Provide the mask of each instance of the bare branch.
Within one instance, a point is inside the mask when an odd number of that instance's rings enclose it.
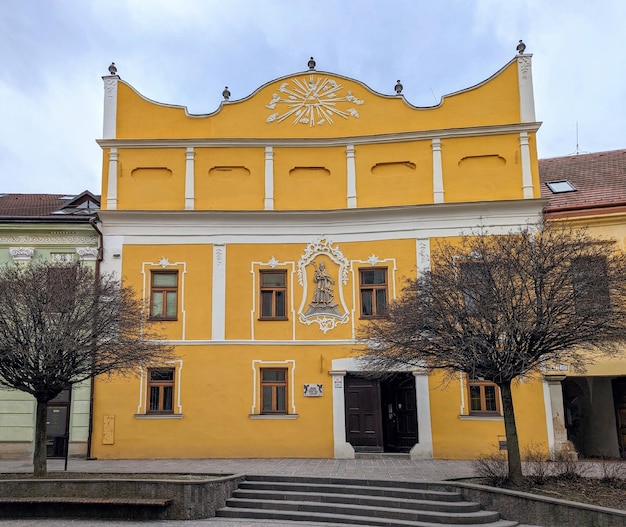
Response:
[[[523,375],[536,372],[548,362],[566,363],[575,370],[582,370],[600,354],[610,354],[622,349],[626,338],[626,258],[623,253],[615,251],[612,243],[594,239],[583,230],[576,230],[562,223],[541,223],[507,235],[492,236],[477,232],[465,236],[457,243],[442,243],[433,250],[430,271],[408,281],[399,299],[388,308],[386,317],[369,322],[358,335],[365,345],[361,352],[371,372],[382,374],[406,365],[428,369],[438,369],[448,373],[463,372],[471,379],[482,379],[499,385],[503,397],[510,468],[521,479],[518,447],[510,388],[511,382]]]
[[[131,289],[124,287],[111,276],[103,276],[97,280],[91,268],[77,264],[60,266],[55,263],[40,262],[21,267],[4,267],[0,269],[0,385],[29,393],[42,402],[47,402],[68,386],[102,374],[136,372],[141,364],[168,358],[172,348],[163,344],[152,323],[142,319],[142,302]]]

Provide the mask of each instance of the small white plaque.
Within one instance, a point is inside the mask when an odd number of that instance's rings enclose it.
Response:
[[[319,397],[323,396],[323,384],[304,384],[304,397]]]

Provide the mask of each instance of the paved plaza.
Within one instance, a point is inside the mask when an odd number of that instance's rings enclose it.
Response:
[[[194,473],[217,474],[266,474],[275,475],[361,478],[424,481],[438,481],[457,478],[472,477],[474,473],[472,461],[431,460],[416,461],[400,457],[387,456],[383,458],[366,458],[347,460],[325,459],[192,459],[174,460],[168,459],[146,460],[89,460],[78,458],[69,460],[68,472],[117,473]],[[31,460],[12,461],[1,460],[0,465],[0,473],[21,472],[32,472]],[[64,471],[64,460],[48,460],[48,472]]]
[[[415,461],[404,458],[386,457],[382,459],[371,458],[348,460],[322,459],[196,459],[174,460],[101,460],[69,459],[68,472],[118,473],[194,473],[217,474],[269,474],[276,475],[360,478],[402,480],[433,481],[473,476],[472,461],[425,460]],[[268,521],[234,520],[213,518],[203,520],[149,521],[145,522],[110,520],[105,521],[60,519],[40,520],[0,520],[0,527],[55,527],[59,526],[80,527],[124,527],[153,526],[172,527],[182,524],[186,527],[268,527],[275,524],[284,527],[302,527],[301,523],[274,520]],[[31,461],[4,461],[0,462],[0,473],[32,472]],[[48,460],[48,472],[64,471],[64,460]],[[332,527],[329,523],[319,524],[306,523],[307,526]],[[344,523],[341,527],[351,527]]]
[[[349,460],[321,459],[215,459],[101,460],[69,459],[68,468],[69,472],[112,473],[171,473],[196,474],[200,473],[217,475],[234,474],[257,474],[378,479],[382,480],[437,481],[471,477],[475,475],[472,461],[462,460],[412,460],[401,457],[387,456],[383,458],[364,458]],[[267,527],[274,524],[283,527],[302,527],[301,523],[287,521],[233,520],[212,518],[212,519],[182,521],[178,520],[152,521],[86,520],[56,519],[0,520],[0,527],[55,527],[59,526],[80,527],[126,527],[151,526],[173,527],[181,524],[185,527]],[[30,460],[0,460],[0,473],[27,473],[33,471]],[[64,460],[48,460],[48,472],[63,472]],[[586,475],[593,475],[594,470],[600,475],[599,468],[591,463]],[[306,523],[307,526],[335,527],[327,523]],[[345,523],[341,527],[351,527]]]

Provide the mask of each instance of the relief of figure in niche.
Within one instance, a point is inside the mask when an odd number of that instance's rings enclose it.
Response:
[[[318,266],[314,260],[312,264],[315,269],[313,280],[315,287],[312,300],[309,305],[307,310],[305,316],[320,314],[327,314],[341,316],[338,305],[334,300],[334,287],[336,283],[329,274],[326,269],[324,261],[322,259]]]

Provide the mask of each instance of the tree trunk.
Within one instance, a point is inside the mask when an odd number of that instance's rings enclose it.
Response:
[[[514,409],[511,388],[511,380],[498,385],[501,391],[507,447],[507,451],[509,478],[510,482],[514,485],[520,485],[523,479],[521,459],[518,436],[516,426]]]
[[[44,477],[47,473],[47,449],[46,445],[47,429],[47,402],[44,402],[37,400],[36,411],[35,434],[35,438],[33,458],[34,476],[37,477]]]

